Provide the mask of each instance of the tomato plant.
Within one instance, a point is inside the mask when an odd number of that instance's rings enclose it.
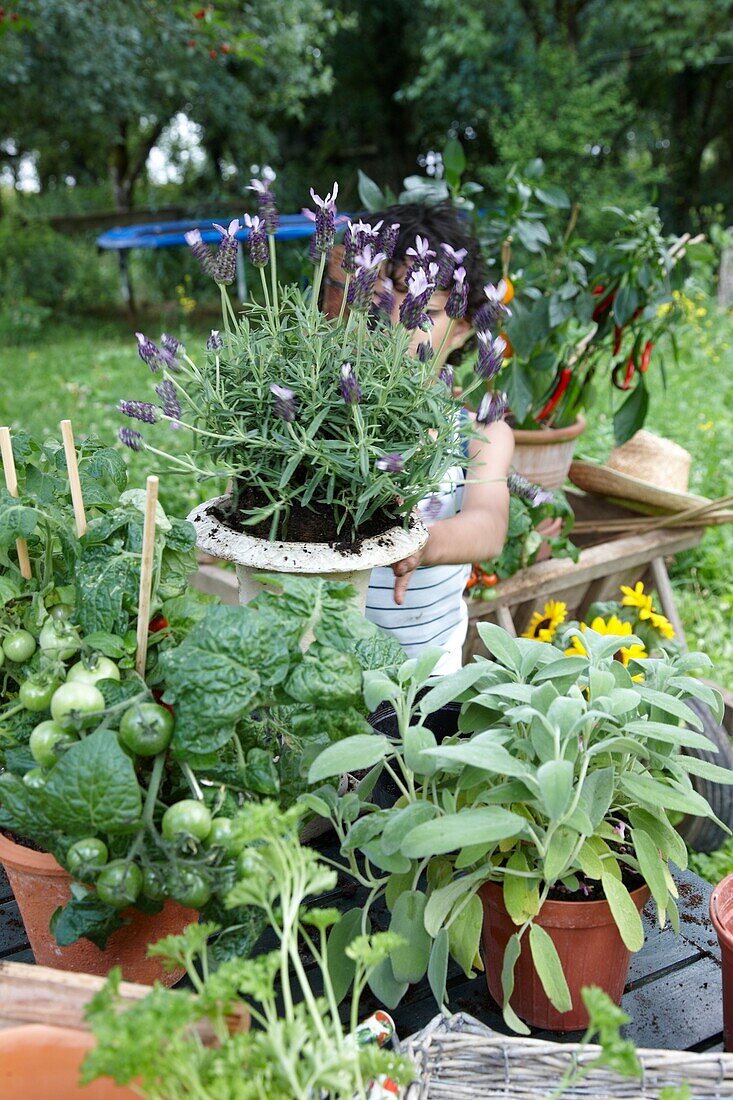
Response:
[[[194,869],[182,868],[173,873],[169,881],[170,892],[174,899],[187,908],[199,909],[204,907],[211,897],[212,890],[210,884],[201,872]]]
[[[66,729],[82,725],[92,715],[104,712],[105,702],[103,694],[95,685],[78,682],[66,682],[56,689],[50,701],[50,708],[53,719]]]
[[[3,640],[2,646],[5,657],[9,660],[19,664],[24,663],[30,659],[36,650],[36,639],[29,631],[21,629],[14,631]]]
[[[34,728],[30,736],[29,745],[31,753],[40,767],[47,769],[51,768],[57,761],[63,749],[76,741],[76,737],[65,730],[56,722],[48,719]]]
[[[162,832],[165,839],[172,841],[180,836],[191,836],[199,840],[205,840],[210,831],[212,822],[211,814],[204,802],[193,799],[185,799],[173,804],[167,809],[162,820]]]
[[[41,679],[30,677],[21,683],[18,694],[19,701],[27,711],[40,712],[48,709],[54,694],[59,685],[57,680]]]
[[[99,680],[108,679],[119,681],[121,676],[118,666],[111,659],[96,653],[89,659],[79,661],[68,670],[67,677],[67,682],[78,682],[96,685]]]
[[[122,859],[118,859],[111,862],[102,868],[97,879],[97,893],[101,900],[115,909],[123,909],[133,904],[139,896],[142,886],[142,873],[139,867],[135,864]]]
[[[107,845],[97,837],[88,837],[77,841],[69,848],[66,854],[66,867],[73,876],[83,878],[93,877],[106,865],[109,855]]]
[[[171,741],[174,725],[174,720],[166,708],[154,703],[144,703],[135,705],[125,712],[121,720],[118,735],[122,744],[135,754],[142,756],[154,756],[166,749]]]

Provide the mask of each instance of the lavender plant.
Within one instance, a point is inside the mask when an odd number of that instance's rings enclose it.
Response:
[[[169,455],[129,426],[120,430],[121,441],[136,450],[144,449],[203,479],[228,475],[233,481],[232,509],[238,525],[270,538],[297,538],[306,514],[331,515],[334,534],[349,540],[407,522],[418,500],[437,490],[449,467],[462,463],[458,400],[454,398],[446,369],[438,376],[441,348],[433,349],[426,305],[437,286],[449,287],[451,324],[466,314],[467,292],[461,255],[443,246],[438,263],[426,241],[416,239],[412,269],[398,324],[391,323],[393,296],[389,280],[379,278],[382,265],[393,250],[398,225],[348,223],[345,234],[347,276],[340,316],[329,320],[319,311],[319,295],[329,252],[341,222],[336,210],[337,184],[324,199],[312,191],[314,276],[309,289],[277,284],[275,235],[279,222],[271,177],[251,182],[260,213],[218,228],[222,237],[215,255],[195,232],[188,241],[203,268],[221,287],[222,327],[211,332],[204,356],[197,362],[169,335],[161,348],[139,333],[139,355],[155,375],[159,402],[121,400],[119,411],[143,424],[162,422],[192,431],[192,448],[185,457]],[[240,234],[248,237],[250,259],[261,275],[262,304],[248,303],[237,317],[228,294]],[[484,411],[490,417],[500,416],[504,403],[499,399]],[[410,351],[416,329],[426,333],[415,355]],[[488,371],[477,365],[476,384],[480,386]]]

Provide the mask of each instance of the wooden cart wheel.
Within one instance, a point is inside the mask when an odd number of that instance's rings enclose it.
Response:
[[[714,745],[718,747],[719,752],[688,748],[684,751],[698,758],[728,768],[733,768],[733,748],[729,734],[724,727],[717,722],[706,703],[695,700],[687,700],[687,705],[699,715],[703,723],[704,732]],[[678,826],[678,830],[690,847],[697,851],[708,853],[720,847],[727,837],[721,828],[708,818],[686,816]],[[716,816],[733,829],[733,786],[718,784],[697,776],[691,776],[695,789],[708,800]]]

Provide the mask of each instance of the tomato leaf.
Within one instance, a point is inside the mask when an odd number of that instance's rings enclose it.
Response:
[[[76,836],[91,836],[107,832],[113,833],[127,831],[139,820],[142,809],[141,795],[132,760],[120,747],[115,732],[105,729],[99,729],[73,745],[65,752],[54,767],[42,792],[42,803],[48,815],[63,832]]]

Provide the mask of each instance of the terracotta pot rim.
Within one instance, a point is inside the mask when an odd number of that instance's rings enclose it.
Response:
[[[709,909],[710,917],[721,945],[733,951],[733,906],[731,910],[731,927],[724,923],[718,911],[719,903],[725,895],[733,892],[733,872],[716,884],[710,898]]]
[[[0,863],[7,865],[15,870],[54,877],[70,877],[67,872],[50,853],[36,851],[16,843],[0,832]]]
[[[535,446],[540,445],[552,445],[567,442],[575,439],[585,430],[587,423],[583,415],[579,414],[577,420],[572,424],[562,428],[513,429],[516,444]]]
[[[572,927],[583,928],[600,926],[608,924],[615,924],[608,901],[604,899],[569,901],[547,900],[543,905],[537,918],[543,926],[556,927]],[[480,893],[486,893],[486,903],[501,912],[506,912],[501,884],[489,882],[480,887]],[[639,908],[643,908],[650,895],[650,889],[645,883],[629,892],[631,897],[635,902],[645,894],[644,900]],[[733,945],[733,934],[730,941]]]

